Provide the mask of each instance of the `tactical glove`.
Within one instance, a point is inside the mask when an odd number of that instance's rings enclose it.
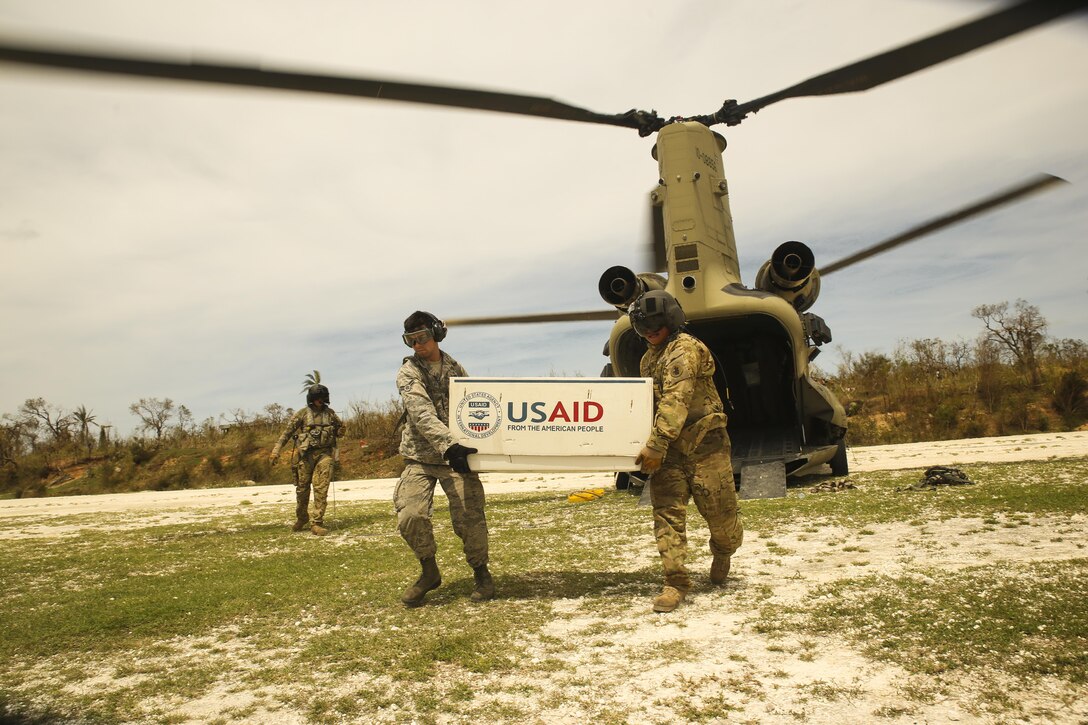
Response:
[[[637,457],[635,463],[641,466],[641,472],[645,474],[652,474],[660,468],[662,464],[664,453],[651,448],[645,445]]]
[[[468,447],[455,443],[448,448],[443,456],[447,460],[454,471],[463,474],[472,473],[467,461],[467,456],[478,452],[478,449]]]

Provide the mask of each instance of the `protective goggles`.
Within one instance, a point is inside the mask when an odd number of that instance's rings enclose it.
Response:
[[[639,312],[632,312],[630,315],[631,323],[637,334],[645,338],[648,334],[667,326],[667,316],[662,312],[647,315]]]
[[[433,333],[429,330],[425,329],[411,332],[407,332],[402,335],[402,338],[406,346],[411,347],[417,344],[424,344],[433,339]]]

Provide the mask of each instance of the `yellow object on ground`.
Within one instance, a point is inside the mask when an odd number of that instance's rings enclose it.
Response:
[[[568,496],[568,501],[574,503],[578,503],[590,501],[597,499],[603,496],[606,491],[602,488],[597,488],[593,489],[587,489],[575,492]]]

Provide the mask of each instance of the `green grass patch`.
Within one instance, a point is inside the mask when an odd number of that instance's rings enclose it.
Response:
[[[936,675],[952,671],[1000,670],[1017,677],[1054,676],[1074,684],[1088,683],[1088,558],[1018,567],[1007,564],[970,568],[954,572],[929,570],[902,577],[864,576],[816,588],[801,606],[788,609],[766,607],[762,613],[766,629],[841,635],[852,639],[874,659],[891,660],[913,673]]]
[[[488,503],[492,569],[500,598],[478,606],[469,601],[473,578],[442,502],[436,502],[435,523],[443,583],[418,610],[404,609],[399,596],[418,574],[418,564],[398,534],[389,502],[339,503],[327,538],[289,531],[290,510],[256,504],[204,515],[200,522],[132,527],[131,514],[83,514],[39,522],[63,527],[54,535],[20,535],[38,523],[1,518],[0,605],[9,614],[0,643],[0,716],[94,722],[171,721],[179,703],[198,699],[214,689],[247,694],[217,716],[216,722],[303,717],[312,722],[532,719],[534,710],[573,702],[605,723],[644,719],[647,713],[604,694],[638,674],[642,662],[679,668],[704,656],[698,645],[628,640],[650,621],[685,632],[687,604],[673,617],[655,619],[648,606],[661,584],[650,511],[625,492],[611,492],[597,501],[575,505],[556,493],[493,495]],[[792,485],[786,499],[741,502],[745,529],[766,540],[765,548],[746,543],[737,559],[743,588],[696,596],[720,598],[722,611],[759,610],[748,635],[768,634],[763,651],[809,662],[820,658],[822,637],[855,637],[858,649],[921,674],[990,669],[1025,678],[1048,676],[1081,686],[1086,671],[1085,558],[1024,568],[997,566],[884,578],[843,566],[839,579],[792,608],[776,601],[774,582],[756,577],[761,556],[776,566],[805,540],[833,529],[831,549],[866,554],[884,524],[912,522],[921,530],[936,521],[958,517],[1027,529],[1041,516],[1060,523],[1038,538],[1049,541],[1075,540],[1079,529],[1061,525],[1060,518],[1088,511],[1088,461],[1070,461],[963,467],[977,484],[932,491],[907,490],[921,471],[852,475],[856,489],[823,493]],[[671,711],[674,719],[704,722],[738,710],[734,676],[722,675],[721,688]],[[693,506],[689,510],[693,577],[706,581],[706,530]],[[620,661],[631,668],[604,682],[582,683],[576,662],[600,666]],[[814,702],[855,697],[849,687],[815,682],[800,694]],[[754,655],[722,656],[739,669],[761,666]],[[507,689],[496,693],[477,684],[502,681]]]

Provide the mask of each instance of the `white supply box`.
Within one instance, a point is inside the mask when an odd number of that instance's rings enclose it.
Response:
[[[468,458],[472,471],[577,472],[638,470],[634,462],[648,438],[652,423],[652,381],[647,378],[482,378],[451,378],[450,393],[449,428],[459,444],[479,450]]]

